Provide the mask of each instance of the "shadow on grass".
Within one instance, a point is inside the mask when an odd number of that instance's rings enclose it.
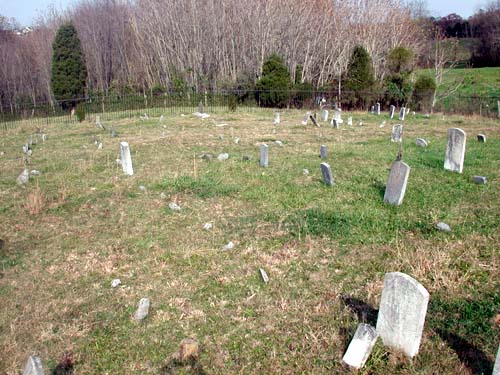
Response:
[[[371,324],[369,325],[375,326],[377,320],[378,310],[372,307],[372,306],[361,300],[344,294],[341,298],[342,302],[354,313],[357,315],[359,322],[364,323]]]
[[[206,375],[206,373],[203,369],[200,363],[195,358],[191,358],[186,361],[181,361],[175,358],[161,368],[159,375],[173,375],[181,373],[181,367],[182,369],[182,373],[190,373],[194,375]]]

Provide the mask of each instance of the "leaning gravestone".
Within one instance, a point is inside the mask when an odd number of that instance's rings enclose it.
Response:
[[[43,365],[40,357],[36,356],[30,356],[28,359],[24,369],[22,375],[44,375]]]
[[[323,108],[322,115],[322,120],[323,122],[327,122],[328,120],[329,113],[328,110],[324,109]]]
[[[462,129],[456,128],[452,128],[448,130],[448,141],[446,151],[445,161],[444,165],[444,169],[460,173],[462,173],[465,154],[466,142],[466,133]]]
[[[304,119],[302,121],[302,125],[307,125],[309,120],[309,118],[311,115],[311,113],[310,112],[306,112]]]
[[[424,148],[428,147],[428,143],[425,139],[421,138],[417,138],[416,143],[417,146],[420,147]]]
[[[321,162],[321,169],[323,177],[324,183],[329,186],[335,185],[334,184],[334,182],[330,165],[327,163],[323,162],[322,164]]]
[[[122,167],[124,173],[128,175],[132,175],[134,174],[131,157],[129,144],[126,142],[120,142],[120,160]]]
[[[406,112],[406,108],[404,107],[403,106],[400,110],[399,116],[399,120],[402,121],[404,121]]]
[[[478,134],[477,136],[478,142],[483,143],[487,142],[486,141],[486,136],[483,134]]]
[[[362,368],[369,357],[378,338],[378,334],[374,328],[368,324],[362,323],[359,324],[354,336],[342,360],[348,365],[357,369]]]
[[[405,193],[409,176],[410,171],[410,167],[405,163],[397,159],[392,165],[384,196],[384,202],[397,206],[401,204],[403,200]]]
[[[327,156],[327,149],[326,145],[321,145],[320,148],[320,157],[321,159],[325,159]]]
[[[260,166],[263,167],[268,167],[268,145],[266,144],[262,144],[260,147]]]
[[[385,275],[380,307],[377,320],[376,329],[382,340],[385,345],[394,349],[401,351],[409,357],[413,357],[418,353],[425,321],[429,297],[428,291],[417,281],[411,277],[403,273],[397,272],[392,272]]]
[[[376,109],[376,114],[379,115],[380,115],[381,107],[379,102],[376,103],[376,107],[375,111]]]
[[[500,345],[498,350],[494,366],[492,375],[500,375]],[[499,101],[499,105],[500,107],[500,103]],[[500,112],[500,109],[499,110]]]
[[[391,105],[390,108],[389,115],[390,119],[393,119],[394,114],[395,110],[395,106],[393,105]]]
[[[399,124],[393,126],[392,131],[391,138],[391,142],[402,143],[403,129],[403,125]]]

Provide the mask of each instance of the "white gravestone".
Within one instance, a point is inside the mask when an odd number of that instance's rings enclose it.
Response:
[[[328,120],[329,115],[329,111],[325,109],[322,112],[322,120],[323,122],[327,122]]]
[[[30,356],[28,359],[24,369],[22,375],[44,375],[43,365],[41,359],[37,356]]]
[[[417,146],[420,147],[424,148],[428,147],[428,143],[425,139],[421,138],[417,138],[416,143]]]
[[[275,113],[275,116],[273,122],[274,125],[279,125],[280,123],[280,113]]]
[[[402,143],[403,131],[403,125],[399,124],[393,126],[391,136],[391,142]]]
[[[452,128],[448,130],[448,141],[447,145],[445,158],[444,169],[460,173],[462,173],[465,154],[466,142],[466,133],[462,129],[456,128]]]
[[[390,108],[389,115],[390,119],[393,119],[394,114],[395,110],[395,106],[393,105],[391,105]]]
[[[403,106],[400,110],[399,116],[399,120],[402,121],[404,121],[406,112],[406,108],[404,107]]]
[[[320,158],[322,159],[326,159],[327,157],[327,149],[326,145],[321,145],[320,148]]]
[[[395,161],[392,166],[391,169],[384,196],[384,202],[397,206],[401,204],[403,200],[405,194],[410,171],[410,167],[405,163],[401,161]]]
[[[381,107],[379,102],[376,103],[376,108],[375,108],[377,116],[378,115],[380,115]]]
[[[304,118],[301,123],[303,124],[301,125],[307,125],[309,120],[309,118],[311,115],[311,113],[310,112],[306,112],[306,114]]]
[[[347,124],[348,126],[352,126],[353,124],[353,120],[351,115],[349,118],[348,116]]]
[[[406,356],[413,357],[418,353],[420,345],[429,299],[429,293],[420,283],[411,277],[403,273],[397,272],[392,272],[385,275],[380,307],[377,322],[376,329],[382,340],[385,345],[391,348],[402,351]]]
[[[128,175],[132,175],[134,174],[131,157],[129,144],[126,142],[120,142],[120,160],[122,167],[124,173]]]
[[[263,167],[268,167],[268,145],[266,144],[262,144],[260,147],[260,166]]]
[[[327,163],[323,162],[322,164],[321,162],[321,169],[324,182],[326,185],[330,186],[334,185],[334,182],[332,173],[330,165]]]
[[[378,335],[374,327],[373,327],[368,324],[362,323],[359,324],[354,336],[343,358],[343,362],[352,367],[358,369],[363,367],[370,355],[376,342]]]
[[[147,298],[142,298],[139,303],[138,309],[136,311],[134,315],[134,319],[137,321],[141,321],[145,319],[148,315],[149,314],[150,300]]]

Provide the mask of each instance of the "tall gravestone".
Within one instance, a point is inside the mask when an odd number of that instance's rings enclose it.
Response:
[[[133,169],[131,156],[129,144],[126,142],[120,142],[120,159],[122,167],[124,173],[128,175],[133,175],[134,173]]]
[[[333,177],[330,165],[327,163],[323,162],[322,164],[321,162],[321,169],[324,183],[329,186],[332,186],[334,183]]]
[[[403,106],[400,110],[399,116],[399,120],[402,121],[404,121],[406,112],[406,108],[404,107]]]
[[[389,114],[390,119],[393,119],[395,111],[395,107],[394,105],[390,105],[390,109]]]
[[[384,202],[393,205],[397,206],[401,204],[403,200],[405,194],[410,171],[410,167],[405,163],[397,159],[392,165],[384,196]]]
[[[44,375],[43,365],[40,357],[36,356],[30,356],[28,359],[24,369],[22,375]]]
[[[201,113],[199,114],[204,113],[204,109],[202,101],[200,99],[198,106],[198,112]]]
[[[403,125],[399,124],[393,126],[391,136],[391,141],[394,142],[398,143],[402,143],[403,131]]]
[[[381,107],[379,102],[377,102],[376,105],[375,110],[377,115],[380,115]]]
[[[275,113],[275,118],[274,116],[273,124],[277,125],[280,124],[280,113],[276,112],[278,113]]]
[[[466,133],[462,129],[456,128],[452,128],[448,130],[448,141],[447,145],[445,158],[444,169],[460,173],[462,173],[465,154],[466,142]]]
[[[263,167],[268,167],[268,145],[266,144],[262,144],[260,147],[260,166]]]
[[[354,125],[353,124],[353,120],[352,116],[349,116],[347,121],[347,125],[350,126]]]
[[[376,327],[376,329],[384,344],[389,347],[401,351],[409,357],[413,357],[418,353],[425,321],[429,297],[428,291],[417,281],[404,273],[396,272],[385,274],[384,283]]]
[[[326,145],[321,145],[320,148],[320,158],[322,159],[326,159],[327,157],[327,149]]]
[[[322,120],[323,122],[327,122],[328,120],[329,114],[328,110],[324,109],[322,111]]]

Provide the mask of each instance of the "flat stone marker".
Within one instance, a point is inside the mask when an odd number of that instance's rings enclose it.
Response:
[[[439,231],[450,232],[452,231],[450,226],[447,224],[443,222],[440,222],[436,224],[436,229],[441,230]]]
[[[332,173],[330,165],[327,163],[323,162],[322,164],[321,162],[321,168],[323,179],[325,184],[329,186],[333,186],[334,184],[334,182]]]
[[[266,144],[262,144],[260,147],[260,166],[263,167],[268,167],[268,145]]]
[[[487,182],[487,178],[483,176],[473,176],[472,179],[474,183],[479,184],[486,184]]]
[[[393,105],[390,106],[389,115],[390,119],[393,119],[395,111],[395,106]]]
[[[462,173],[465,154],[466,142],[466,133],[462,129],[456,128],[452,128],[448,130],[448,141],[446,151],[445,161],[444,165],[444,169],[460,173]]]
[[[322,112],[322,120],[323,122],[327,122],[328,120],[329,115],[329,111],[325,109]]]
[[[259,268],[259,270],[261,277],[266,285],[269,281],[269,278],[266,272],[263,268]]]
[[[150,300],[147,298],[142,298],[139,303],[138,309],[136,311],[134,315],[134,319],[137,321],[141,321],[145,319],[148,315],[149,314]]]
[[[40,357],[36,356],[30,356],[28,359],[24,369],[22,375],[44,375],[44,371],[42,362]]]
[[[132,175],[134,174],[131,157],[129,144],[126,142],[120,142],[120,159],[122,167],[124,173],[128,175]]]
[[[309,120],[309,118],[311,115],[311,113],[310,112],[306,112],[305,116],[304,117],[304,118],[301,123],[303,124],[301,125],[307,125]]]
[[[486,141],[486,136],[483,134],[478,134],[477,137],[478,142],[485,143]]]
[[[425,321],[429,297],[428,291],[417,281],[404,273],[396,272],[385,274],[383,288],[377,322],[376,329],[382,340],[385,345],[396,350],[400,350],[409,357],[413,357],[418,353]]]
[[[275,113],[275,118],[274,116],[273,124],[277,125],[280,124],[280,113]]]
[[[404,121],[406,112],[406,108],[404,107],[403,106],[400,110],[399,116],[399,120],[402,121]]]
[[[217,158],[220,161],[224,161],[228,159],[229,159],[229,154],[227,153],[222,153],[218,155]]]
[[[500,345],[498,350],[494,366],[492,375],[500,375]],[[499,107],[500,108],[500,102],[498,102],[499,106]],[[499,110],[500,113],[500,110],[499,108]]]
[[[379,102],[377,102],[375,108],[376,114],[379,115],[380,115],[381,110],[381,106]]]
[[[321,145],[320,148],[320,157],[321,159],[325,159],[327,156],[327,149],[326,145]]]
[[[401,143],[402,142],[403,130],[403,125],[399,124],[397,124],[393,126],[391,136],[391,142]]]
[[[401,161],[395,161],[392,166],[391,169],[384,196],[384,202],[393,205],[397,206],[401,204],[403,200],[405,193],[409,176],[410,171],[410,167],[405,163]]]
[[[378,337],[378,334],[374,327],[373,327],[368,324],[363,323],[359,324],[352,340],[346,352],[343,357],[343,362],[352,367],[358,369],[363,367],[372,351]]]
[[[416,140],[416,144],[418,147],[422,147],[424,148],[428,147],[428,143],[425,139],[421,138],[419,138]]]

